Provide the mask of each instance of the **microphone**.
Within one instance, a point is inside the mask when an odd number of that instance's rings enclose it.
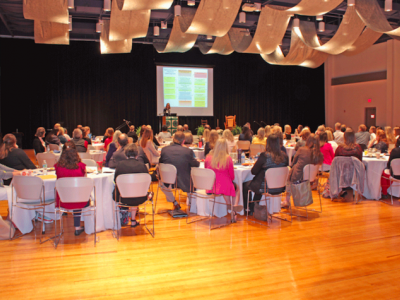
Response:
[[[268,125],[263,121],[260,122],[262,123],[266,126]]]
[[[124,122],[131,123],[130,121],[123,119]]]
[[[257,121],[252,121],[255,123],[259,126],[262,127]]]

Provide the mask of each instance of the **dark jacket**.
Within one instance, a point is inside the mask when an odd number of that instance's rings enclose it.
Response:
[[[389,160],[388,161],[387,168],[390,169],[390,172],[393,177],[393,173],[391,169],[391,163],[393,159],[399,159],[400,157],[400,148],[398,147],[394,148],[393,148],[390,154]],[[400,179],[400,176],[394,176],[394,178],[399,179]]]
[[[109,162],[112,156],[117,149],[116,145],[114,144],[116,143],[110,143],[109,146],[108,153],[107,151],[106,157],[106,161],[105,166],[108,167]]]
[[[108,167],[111,168],[116,168],[118,163],[119,162],[127,159],[127,158],[124,151],[125,151],[125,149],[124,147],[120,149],[115,151],[110,160],[108,164]]]
[[[204,147],[204,157],[206,157],[212,149],[210,147],[209,142],[206,142],[205,146]]]
[[[303,179],[303,168],[308,164],[313,164],[311,158],[311,150],[307,147],[301,147],[296,153],[293,159],[292,169],[291,169],[289,178],[291,182],[295,182]]]
[[[55,144],[60,145],[61,142],[60,142],[59,138],[55,135],[51,133],[46,136],[45,141],[46,145],[51,144]]]
[[[388,151],[388,146],[385,142],[381,141],[376,144],[374,145],[373,146],[372,148],[376,148],[376,149],[381,151],[381,153],[387,153]]]
[[[357,158],[361,161],[362,161],[362,150],[360,145],[356,144],[355,143],[355,147],[351,149],[348,149],[341,145],[338,146],[335,152],[335,157],[338,156],[353,156]]]
[[[199,162],[194,158],[194,154],[193,150],[184,147],[179,144],[175,143],[171,145],[163,148],[159,162],[167,164],[171,164],[175,166],[177,170],[177,182],[178,188],[182,189],[185,193],[190,191],[190,179],[191,167],[199,167]]]
[[[125,159],[122,163],[120,160],[117,164],[115,172],[114,180],[116,183],[116,178],[120,175],[125,174],[140,173],[144,173],[148,174],[148,170],[146,166],[140,161],[134,158],[128,158],[130,159]],[[122,197],[121,202],[126,204],[136,206],[134,205],[139,205],[145,202],[147,198],[147,196],[142,196],[144,197],[127,198],[123,198]],[[119,199],[119,192],[117,188],[117,199],[114,199],[115,195],[114,191],[113,193],[113,199],[118,201]]]
[[[239,135],[239,139],[237,140],[246,140],[250,141],[250,144],[252,142],[252,138],[254,137],[251,136],[247,138],[246,138],[244,134],[243,133]]]
[[[88,145],[89,145],[93,144],[92,143],[91,139],[89,137],[86,137],[82,139],[88,143]]]
[[[77,152],[87,152],[87,148],[85,146],[85,140],[81,139],[79,139],[73,138],[72,140],[76,147]]]
[[[61,143],[64,144],[68,141],[66,137],[62,135],[58,135],[58,137]]]
[[[10,168],[17,169],[15,170],[32,169],[36,169],[36,167],[23,150],[18,148],[14,148],[11,152],[8,153],[8,156],[3,159],[0,160],[0,164],[2,164]]]
[[[137,132],[132,131],[134,132],[128,132],[128,137],[131,137],[133,139],[133,143],[136,143],[138,141],[138,137],[136,133]]]
[[[33,149],[34,149],[36,154],[45,152],[46,149],[45,148],[40,141],[41,140],[37,137],[35,137],[33,141]]]

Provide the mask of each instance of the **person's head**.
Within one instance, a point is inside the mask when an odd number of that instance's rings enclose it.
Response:
[[[181,131],[176,131],[173,137],[173,141],[174,143],[182,145],[184,143],[185,139],[185,134]]]
[[[142,137],[144,132],[147,128],[147,126],[146,125],[142,125],[140,131],[139,136]]]
[[[177,131],[183,131],[183,126],[182,125],[178,125],[177,127]]]
[[[76,149],[76,146],[74,142],[72,141],[67,141],[63,146],[63,151],[70,148]]]
[[[274,134],[276,134],[280,132],[281,134],[282,132],[282,128],[279,126],[273,125],[275,126],[271,129],[271,133]]]
[[[58,135],[59,135],[63,136],[65,132],[63,127],[59,127]]]
[[[86,135],[90,134],[91,130],[89,126],[85,126],[84,128],[86,133]]]
[[[385,133],[387,138],[391,143],[394,139],[394,134],[392,128],[393,127],[387,126],[385,128]]]
[[[57,129],[52,129],[48,135],[49,136],[53,135],[57,136],[59,131],[58,127]]]
[[[325,132],[325,126],[323,125],[322,125],[318,126],[318,128],[316,134],[318,134],[318,135],[323,132]]]
[[[287,125],[284,126],[285,134],[291,134],[291,126],[287,124]]]
[[[326,132],[328,140],[329,141],[333,141],[334,140],[333,136],[332,131],[328,130]]]
[[[367,127],[363,124],[362,123],[359,127],[359,132],[365,132],[367,129]]]
[[[125,156],[128,158],[136,158],[138,155],[138,146],[136,144],[132,143],[131,143],[127,145],[124,150]]]
[[[209,145],[212,150],[214,148],[215,144],[219,138],[218,132],[215,130],[211,130],[209,140]]]
[[[81,125],[77,125],[77,129],[78,128],[82,130],[83,126]]]
[[[393,132],[394,132],[394,136],[396,137],[400,135],[400,127],[394,127]]]
[[[114,129],[110,127],[109,127],[106,132],[106,136],[108,137],[112,137],[114,134]]]
[[[265,129],[262,127],[260,127],[257,132],[257,135],[258,139],[263,140],[265,137]]]
[[[116,145],[117,145],[119,136],[123,133],[119,130],[116,130],[114,133],[112,142]]]
[[[54,129],[60,129],[58,128],[62,126],[58,123],[57,123],[54,125]]]
[[[298,125],[297,130],[298,134],[299,133],[303,130],[303,126],[302,125]]]
[[[86,138],[88,134],[88,133],[86,129],[86,127],[82,127],[81,132],[82,130],[82,138]]]
[[[18,147],[16,143],[17,142],[16,137],[12,134],[6,134],[3,138],[3,142],[0,148],[0,159],[3,159],[8,156],[8,155],[13,149],[18,148]]]
[[[211,126],[207,124],[203,127],[206,129],[210,130],[211,132]]]
[[[271,133],[271,126],[269,125],[268,124],[265,128],[265,137],[267,137],[268,138]]]
[[[73,148],[66,143],[64,146],[62,153],[58,162],[57,161],[57,166],[60,167],[68,169],[78,169],[79,167],[78,165],[81,160],[81,159],[76,149],[77,148]]]
[[[131,132],[135,132],[135,126],[133,125],[132,124],[129,128],[130,133]]]
[[[37,130],[35,136],[42,138],[45,136],[45,129],[44,127],[41,127],[37,128]]]
[[[203,136],[204,142],[208,142],[209,140],[210,135],[211,131],[209,129],[205,129],[203,132]]]
[[[152,129],[151,125],[147,125],[145,126],[149,129]]]
[[[212,157],[211,162],[211,167],[217,169],[224,169],[227,165],[228,161],[229,151],[227,141],[223,138],[219,138],[215,143],[214,147],[211,151],[209,155],[213,156]]]
[[[170,103],[167,103],[166,105],[166,109],[169,110],[170,108]]]
[[[268,137],[266,147],[266,152],[270,154],[275,164],[279,164],[283,162],[285,158],[284,154],[281,150],[281,144],[279,136],[276,134],[272,134]]]
[[[341,130],[341,125],[342,127],[341,123],[337,122],[335,125],[335,130]]]
[[[118,143],[123,149],[128,143],[128,138],[127,134],[121,134],[118,138]]]
[[[168,126],[167,125],[163,125],[162,128],[162,132],[167,132],[168,130]]]
[[[68,132],[67,128],[64,128],[64,133],[67,134],[68,134]]]
[[[341,131],[344,132],[345,132],[347,127],[346,126],[345,124],[342,124],[340,128]]]
[[[300,134],[301,139],[305,141],[307,140],[311,133],[310,131],[307,127],[303,129]]]
[[[306,143],[306,147],[308,147],[310,149],[311,153],[311,162],[316,165],[321,164],[322,164],[324,158],[323,155],[320,150],[319,140],[317,136],[312,136],[310,135],[307,140]]]
[[[372,133],[376,134],[376,127],[375,126],[371,126],[369,130],[370,133],[372,134]]]
[[[386,131],[380,130],[378,130],[376,136],[377,142],[383,142],[387,144],[388,144],[388,141],[387,136],[385,132]]]
[[[251,125],[248,121],[243,127],[246,127],[250,129],[251,131]]]
[[[76,128],[73,132],[72,137],[73,135],[73,139],[81,139],[82,137],[82,131],[78,128]]]
[[[353,132],[353,129],[350,127],[346,127],[345,133],[346,132]]]
[[[356,142],[355,133],[352,131],[346,131],[344,134],[344,147],[348,149],[353,149],[355,146]]]
[[[326,132],[323,132],[319,134],[320,147],[321,146],[325,145],[324,144],[328,142],[328,136]]]
[[[231,131],[232,130],[226,129],[223,132],[223,133],[222,137],[228,141],[233,142],[234,142],[234,137]]]
[[[153,140],[153,133],[152,129],[147,128],[144,132],[141,139],[140,144],[142,148],[146,148],[147,142],[150,141],[152,142]]]
[[[187,132],[183,134],[185,135],[185,140],[184,144],[187,145],[192,145],[193,143],[193,137],[192,133],[188,132]]]
[[[189,128],[187,124],[184,124],[183,129],[185,131],[189,130]]]

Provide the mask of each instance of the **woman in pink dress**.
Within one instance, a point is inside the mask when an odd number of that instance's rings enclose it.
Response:
[[[326,132],[324,132],[319,134],[320,151],[321,151],[324,157],[323,164],[328,165],[330,166],[335,156],[332,146],[329,142],[328,144],[328,136]]]
[[[238,205],[239,199],[239,190],[233,182],[234,178],[234,170],[232,158],[229,155],[228,145],[225,139],[222,138],[217,140],[213,149],[206,157],[205,162],[205,168],[213,170],[215,172],[216,176],[214,187],[212,191],[207,191],[207,193],[213,193],[221,195],[222,194],[227,204],[231,203],[230,197],[235,197],[235,200],[233,209],[235,213],[235,216],[232,222],[235,222],[236,217],[236,213],[242,211],[243,206]]]
[[[86,165],[82,163],[77,151],[76,152],[75,144],[71,141],[69,141],[64,144],[62,153],[59,160],[55,166],[55,171],[58,179],[68,177],[82,177],[86,176]],[[89,198],[87,202],[75,203],[60,203],[60,199],[58,193],[56,196],[56,206],[60,206],[67,209],[74,209],[74,217],[75,235],[77,236],[81,234],[84,230],[84,228],[80,226],[80,221],[81,217],[80,213],[81,209],[89,205]]]

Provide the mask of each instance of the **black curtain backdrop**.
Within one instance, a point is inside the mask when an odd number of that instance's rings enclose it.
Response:
[[[158,118],[156,114],[156,63],[194,64],[214,65],[214,117],[180,117],[179,124],[187,123],[192,132],[205,118],[214,129],[219,118],[219,126],[224,129],[224,115],[236,115],[238,125],[252,122],[252,128],[255,132],[259,128],[253,121],[259,122],[289,124],[294,128],[297,124],[308,125],[313,129],[324,122],[324,72],[323,67],[315,69],[269,65],[259,55],[234,53],[228,56],[214,55],[204,55],[196,48],[182,54],[157,54],[152,45],[134,44],[130,54],[116,54],[100,55],[99,43],[91,42],[73,42],[68,46],[34,44],[33,40],[0,39],[1,62],[1,129],[3,134],[18,130],[25,134],[23,144],[24,148],[31,148],[33,137],[37,127],[52,128],[55,123],[61,122],[70,135],[77,125],[90,126],[94,135],[103,135],[107,127],[116,127],[125,119],[132,121],[135,126],[149,124],[158,132]]]

